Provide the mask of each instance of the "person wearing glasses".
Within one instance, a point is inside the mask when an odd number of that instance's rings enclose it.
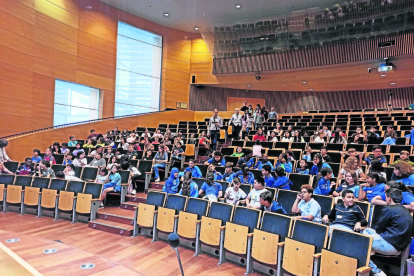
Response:
[[[298,195],[292,207],[292,213],[300,213],[300,216],[292,217],[295,219],[302,219],[307,220],[318,223],[322,223],[321,212],[321,208],[318,202],[312,198],[313,194],[313,188],[309,185],[302,185],[301,190]]]

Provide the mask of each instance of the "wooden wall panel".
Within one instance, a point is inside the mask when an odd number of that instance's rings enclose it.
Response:
[[[0,136],[12,133],[15,125],[15,133],[51,126],[53,121],[54,92],[56,79],[83,84],[101,89],[102,95],[100,108],[102,116],[109,117],[114,115],[115,84],[116,74],[116,47],[118,20],[137,27],[164,36],[162,93],[161,108],[171,107],[175,108],[177,101],[188,102],[189,94],[191,48],[192,48],[191,34],[165,27],[121,11],[98,0],[0,0],[0,96],[6,98],[8,107],[0,109],[0,115],[8,121],[0,123]],[[85,7],[91,6],[92,10]]]

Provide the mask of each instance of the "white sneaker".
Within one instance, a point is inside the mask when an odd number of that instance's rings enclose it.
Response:
[[[155,182],[160,182],[160,178],[156,178],[158,179],[155,179]]]
[[[136,189],[132,190],[131,194],[134,195],[136,195],[136,190],[134,190]]]
[[[375,273],[372,275],[377,276],[388,276],[382,271],[378,273]]]
[[[99,207],[100,208],[104,208],[104,206],[102,202]]]

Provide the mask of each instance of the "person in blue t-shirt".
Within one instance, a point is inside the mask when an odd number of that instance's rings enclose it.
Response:
[[[260,194],[260,203],[261,205],[260,210],[264,212],[264,211],[281,214],[286,215],[287,213],[286,211],[280,203],[274,200],[273,199],[272,193],[270,191],[266,191]]]
[[[167,193],[168,194],[173,193],[177,193],[180,181],[179,176],[179,169],[177,168],[173,168],[169,177],[166,181],[163,187],[162,191]]]
[[[385,192],[386,190],[391,189],[397,189],[401,191],[402,193],[403,198],[401,204],[409,210],[414,212],[414,196],[410,190],[403,184],[405,183],[394,181],[389,181],[385,186],[385,191],[381,194],[376,196],[372,199],[371,204],[376,205],[380,205],[384,206],[387,205]]]
[[[270,165],[264,165],[262,168],[262,173],[264,177],[265,185],[267,187],[273,187],[275,182],[275,180],[273,176],[271,174],[271,169]]]
[[[186,172],[191,172],[192,176],[193,177],[198,178],[202,178],[202,174],[198,166],[196,166],[194,161],[195,160],[191,159],[189,161],[189,167],[188,167],[183,171]]]
[[[376,196],[382,194],[385,190],[385,186],[384,182],[387,181],[378,175],[379,174],[373,173],[368,173],[367,176],[367,183],[361,184],[360,185],[359,193],[358,198],[361,201],[366,199],[371,203],[372,199]]]
[[[333,197],[337,197],[341,196],[342,192],[345,190],[351,190],[355,196],[356,197],[358,197],[359,193],[359,181],[358,176],[355,171],[347,171],[345,174],[345,182],[339,185],[333,193]]]
[[[244,152],[244,157],[243,157],[238,160],[237,167],[241,167],[244,163],[245,164],[249,167],[247,168],[253,168],[254,164],[254,158],[252,158],[253,154],[252,150],[248,149],[247,148]]]
[[[290,190],[290,186],[294,185],[293,184],[289,179],[289,178],[285,176],[285,172],[283,168],[282,167],[278,167],[277,169],[276,167],[276,175],[277,177],[274,183],[273,188],[283,189],[286,190]]]
[[[307,165],[307,160],[303,159],[302,158],[299,162],[299,168],[297,168],[296,173],[301,174],[309,174],[308,163]]]
[[[394,174],[397,179],[395,180],[398,182],[402,182],[406,185],[412,186],[413,184],[414,186],[414,176],[413,172],[412,167],[409,163],[404,161],[401,161],[395,165],[394,170]]]
[[[315,179],[315,181],[317,185],[314,191],[314,194],[319,195],[323,195],[328,196],[331,190],[332,186],[336,185],[336,183],[334,182],[330,182],[331,177],[333,172],[331,168],[322,168],[320,172],[318,174]]]
[[[313,158],[313,165],[310,171],[310,175],[316,175],[320,172],[322,168],[331,168],[329,165],[329,164],[323,162],[323,160],[322,156],[318,153],[319,154],[315,154]],[[334,177],[334,175],[331,176]]]
[[[32,162],[33,163],[37,164],[41,162],[42,161],[42,157],[38,156],[40,155],[40,151],[39,149],[35,149],[34,151],[33,149],[33,157],[31,158]]]
[[[252,172],[250,172],[248,167],[245,163],[241,166],[241,170],[232,175],[229,179],[229,182],[232,182],[233,179],[237,177],[240,178],[241,183],[244,184],[248,184],[253,185],[254,183],[254,176]]]
[[[274,170],[279,167],[282,167],[286,173],[291,173],[293,169],[292,163],[290,162],[286,153],[283,153],[279,155],[279,159],[275,166]]]
[[[216,171],[215,166],[216,165],[210,164],[207,169],[206,175],[210,172],[212,172],[214,175],[214,181],[221,181],[223,178],[222,174],[220,172]]]
[[[271,162],[268,160],[268,156],[265,152],[264,154],[263,152],[261,160],[260,159],[254,167],[254,169],[257,169],[262,170],[262,169],[264,165],[268,165],[272,168],[270,169],[273,170],[273,166]]]
[[[199,194],[199,192],[198,185],[193,181],[192,180],[192,175],[190,171],[186,171],[184,175],[184,179],[182,182],[182,187],[179,193],[181,195],[185,195],[183,196],[198,198]]]
[[[216,166],[225,166],[226,162],[224,158],[221,153],[222,152],[216,151],[215,150],[213,157],[209,159],[205,162],[204,161],[204,165],[208,165],[212,164]]]
[[[227,162],[225,166],[225,171],[223,175],[222,176],[222,180],[228,182],[230,182],[230,178],[234,175],[233,168],[233,163],[231,162]]]
[[[199,195],[205,194],[203,198],[203,199],[207,199],[210,201],[218,201],[218,198],[222,197],[222,185],[218,183],[214,182],[214,173],[210,172],[208,172],[206,178],[206,183],[205,181],[199,191]]]
[[[413,129],[412,127],[410,136],[411,142],[411,143],[409,144],[414,145],[414,127]]]

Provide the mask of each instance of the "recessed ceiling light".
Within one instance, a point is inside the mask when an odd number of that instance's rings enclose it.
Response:
[[[315,90],[311,88],[312,89],[308,89],[311,91]]]
[[[235,7],[238,9],[240,9],[242,6],[239,4],[238,3]]]
[[[395,85],[397,83],[390,83],[390,85]]]
[[[382,74],[381,77],[386,77],[386,75],[384,74]]]
[[[197,27],[193,28],[197,31],[200,29]]]
[[[303,84],[307,84],[307,82],[305,81],[303,81]]]
[[[164,13],[165,18],[166,17],[169,17],[169,13]]]
[[[92,6],[86,6],[86,9],[92,9]]]

